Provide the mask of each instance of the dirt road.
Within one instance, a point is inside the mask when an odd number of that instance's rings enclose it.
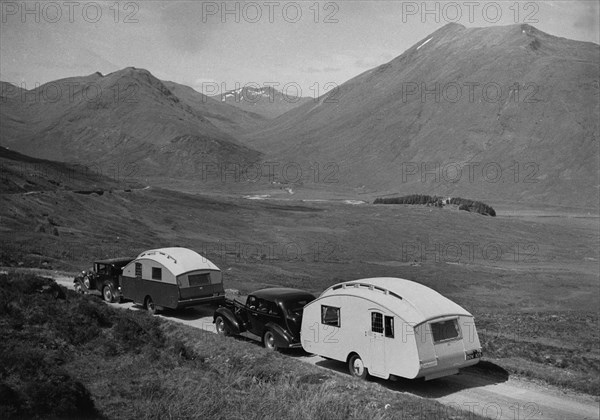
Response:
[[[566,393],[555,388],[545,387],[535,383],[498,374],[484,372],[476,368],[469,368],[457,375],[426,382],[419,380],[406,380],[388,381],[371,379],[389,392],[401,392],[439,401],[440,403],[494,419],[518,420],[557,419],[571,420],[600,418],[599,403],[591,396],[573,393]],[[177,312],[167,312],[157,315],[166,319],[215,333],[212,317],[213,307],[196,307]],[[310,355],[300,351],[287,353],[292,357],[300,361],[343,374],[347,372],[345,364],[333,361],[328,361],[318,356]],[[132,303],[109,304],[120,309],[144,310]],[[72,289],[72,278],[55,276],[57,283]]]

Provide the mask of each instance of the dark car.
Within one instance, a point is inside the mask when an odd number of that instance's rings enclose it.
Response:
[[[81,293],[88,293],[96,291],[100,292],[104,300],[108,302],[120,301],[120,276],[122,275],[123,267],[130,263],[135,258],[115,258],[113,259],[99,260],[94,262],[93,269],[87,272],[84,271],[74,279],[74,286],[75,290]]]
[[[301,347],[300,338],[300,332],[303,308],[306,304],[314,300],[315,296],[305,291],[291,288],[270,288],[257,291],[249,295],[244,302],[236,300],[228,300],[215,311],[213,319],[216,326],[217,333],[224,335],[236,335],[248,332],[259,338],[267,349],[276,350],[280,348],[290,348]]]

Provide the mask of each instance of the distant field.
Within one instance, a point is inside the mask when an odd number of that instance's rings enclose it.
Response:
[[[598,277],[599,222],[597,218],[500,216],[493,218],[464,212],[414,206],[352,205],[342,201],[252,200],[226,194],[192,195],[153,188],[146,190],[86,195],[63,192],[4,195],[0,215],[2,236],[0,254],[3,266],[30,266],[76,271],[89,268],[92,259],[136,254],[149,248],[179,245],[192,248],[207,256],[223,270],[226,287],[246,292],[262,287],[281,285],[297,287],[318,293],[336,282],[373,276],[396,276],[418,281],[449,297],[473,313],[481,333],[486,356],[510,371],[597,395],[600,364],[597,303]]]

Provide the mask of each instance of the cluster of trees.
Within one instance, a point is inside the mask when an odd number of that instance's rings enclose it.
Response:
[[[442,197],[425,195],[415,194],[399,197],[379,198],[375,199],[374,204],[408,204],[429,205],[433,205],[439,207],[443,207],[444,201],[445,199]]]
[[[445,205],[455,205],[459,206],[459,210],[463,210],[471,212],[476,212],[483,215],[496,216],[495,210],[490,206],[482,202],[458,197],[446,198],[438,196],[433,196],[417,194],[407,195],[408,196],[397,197],[379,198],[375,199],[374,204],[411,204],[433,206],[442,208]]]
[[[464,210],[472,212],[476,212],[484,215],[488,215],[493,217],[497,216],[495,210],[490,206],[482,202],[468,199],[464,199],[459,197],[454,197],[449,200],[449,204],[454,204],[459,206],[459,210]]]

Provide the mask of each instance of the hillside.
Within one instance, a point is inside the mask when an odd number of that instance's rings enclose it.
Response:
[[[85,297],[66,290],[49,279],[3,272],[0,276],[0,335],[3,345],[0,350],[0,417],[4,419],[48,419],[52,418],[95,419],[119,418],[138,419],[161,418],[228,419],[233,418],[262,419],[269,416],[302,419],[326,418],[331,419],[391,419],[399,416],[438,415],[442,413],[456,419],[479,419],[483,417],[413,396],[378,389],[377,385],[327,371],[250,344],[163,320],[143,312],[117,310],[90,296]]]
[[[296,88],[292,84],[284,93],[271,86],[256,87],[246,86],[238,89],[225,91],[218,95],[211,96],[216,100],[226,104],[234,106],[243,110],[258,114],[268,119],[275,118],[297,107],[310,102],[314,102],[315,98],[303,96],[295,96],[299,93]]]
[[[193,108],[174,94],[160,81],[143,69],[127,68],[104,76],[98,73],[84,77],[64,79],[48,83],[26,92],[8,85],[4,86],[0,116],[0,123],[3,128],[0,139],[2,145],[26,154],[40,158],[82,163],[93,162],[104,167],[116,163],[122,166],[137,164],[140,176],[167,175],[194,177],[203,162],[241,162],[257,160],[260,154],[238,142],[234,137],[219,128],[203,115],[202,109]]]
[[[30,157],[0,146],[0,194],[19,193],[62,190],[77,191],[99,191],[134,188],[142,187],[133,178],[137,170],[137,166],[121,167],[114,165],[104,168],[91,164],[90,167],[79,164],[69,164]]]
[[[598,76],[600,46],[594,44],[554,37],[528,25],[468,29],[458,24],[449,24],[420,41],[392,61],[364,73],[341,85],[339,90],[321,97],[318,103],[307,103],[274,120],[271,126],[254,134],[250,145],[275,157],[321,162],[335,161],[340,167],[340,183],[366,191],[395,194],[419,193],[446,196],[467,196],[492,203],[499,199],[517,202],[531,202],[598,207],[598,132],[599,94]]]

